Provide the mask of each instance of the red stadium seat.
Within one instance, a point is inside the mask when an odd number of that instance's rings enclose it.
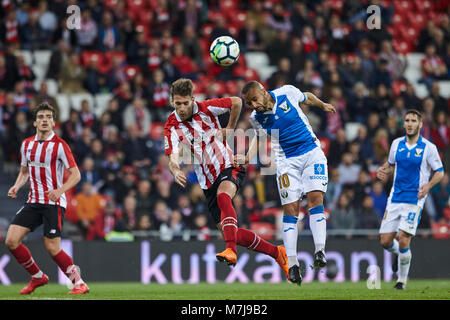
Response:
[[[164,125],[163,123],[155,122],[153,123],[152,124],[150,130],[150,137],[155,140],[161,139],[163,136]]]
[[[323,137],[319,137],[321,138],[318,138],[321,144],[321,148],[325,155],[326,156],[328,156],[330,145],[330,139]]]
[[[238,1],[234,0],[223,0],[219,2],[220,8],[221,11],[225,12],[233,10],[236,10],[238,7]]]
[[[83,65],[83,66],[87,67],[91,61],[91,60],[95,60],[98,62],[99,66],[103,64],[104,62],[104,57],[102,52],[98,51],[83,51],[81,54],[81,62]]]
[[[284,212],[279,208],[264,208],[263,210],[262,208],[261,215],[262,217],[271,216],[271,215],[275,217],[276,217]]]
[[[104,64],[106,69],[109,70],[110,70],[113,58],[118,57],[122,63],[126,62],[126,53],[121,51],[109,51],[104,54]]]
[[[103,0],[103,4],[105,4],[108,8],[112,9],[116,6],[119,1],[120,0]]]
[[[404,25],[406,21],[404,17],[400,14],[396,13],[393,16],[393,25],[396,27],[402,25]]]
[[[138,66],[134,65],[128,65],[124,67],[124,70],[128,78],[128,80],[132,80],[136,74],[137,73],[141,70],[140,69]]]
[[[418,31],[419,31],[425,26],[426,22],[426,16],[423,14],[416,12],[409,12],[408,11],[407,16],[409,23],[409,25],[416,29]]]
[[[206,23],[202,26],[201,31],[201,36],[209,39],[211,33],[214,28],[214,25],[212,24]]]
[[[428,0],[415,0],[414,2],[415,6],[419,12],[423,12],[428,11],[433,9],[432,6],[433,8],[432,2]]]
[[[394,95],[397,96],[401,94],[402,92],[406,90],[406,84],[403,82],[396,81],[395,83],[394,81],[392,87]]]
[[[252,230],[259,235],[262,239],[269,240],[273,240],[275,236],[274,234],[275,230],[274,226],[271,224],[267,222],[252,222],[250,225],[250,229]]]
[[[398,0],[393,2],[395,10],[396,13],[405,14],[410,11],[414,9],[413,6],[413,2],[408,0]]]
[[[398,40],[394,39],[393,42],[393,46],[396,52],[405,55],[411,52],[412,52],[412,44],[406,41],[402,40]]]
[[[431,227],[433,234],[433,238],[438,239],[449,239],[450,237],[450,227],[448,224],[444,223],[439,223],[431,222]]]

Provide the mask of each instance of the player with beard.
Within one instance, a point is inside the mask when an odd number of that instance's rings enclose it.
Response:
[[[422,126],[422,117],[419,111],[411,109],[406,112],[404,122],[405,136],[395,139],[392,143],[387,162],[377,170],[377,178],[386,183],[393,173],[393,183],[386,209],[380,228],[380,240],[382,247],[394,254],[394,262],[392,266],[393,271],[398,273],[398,279],[394,289],[405,290],[412,256],[410,248],[411,241],[416,232],[421,216],[426,197],[433,186],[440,182],[444,175],[443,166],[435,145],[420,135],[420,130]],[[398,232],[398,241],[396,238]]]

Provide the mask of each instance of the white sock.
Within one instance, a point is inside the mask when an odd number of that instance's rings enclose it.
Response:
[[[410,264],[412,256],[410,248],[409,247],[405,249],[400,249],[399,258],[399,267],[398,282],[402,282],[402,283],[406,284],[410,266]]]
[[[31,276],[34,278],[41,278],[43,275],[43,273],[40,269],[40,271],[33,275]]]
[[[317,206],[309,209],[310,215],[309,219],[310,227],[313,236],[315,247],[315,252],[322,250],[324,250],[326,241],[326,220],[323,206]]]
[[[298,218],[294,216],[287,215],[283,215],[283,242],[286,250],[286,254],[288,259],[289,267],[291,267],[294,265],[299,265],[297,257],[297,247],[298,229],[297,224]]]
[[[398,240],[394,239],[392,243],[391,247],[387,248],[386,250],[396,255],[399,255],[400,251],[399,253],[399,245]]]

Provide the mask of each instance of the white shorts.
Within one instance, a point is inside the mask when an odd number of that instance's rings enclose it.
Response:
[[[296,157],[289,158],[277,161],[277,184],[282,205],[294,202],[302,198],[306,194],[312,191],[319,191],[326,192],[328,181],[328,175],[327,160],[323,152],[320,147],[317,147],[303,155]]]
[[[379,233],[388,233],[397,232],[400,230],[412,235],[415,235],[418,225],[420,221],[422,210],[422,206],[412,204],[402,203],[394,203],[388,202],[386,209],[380,228]]]

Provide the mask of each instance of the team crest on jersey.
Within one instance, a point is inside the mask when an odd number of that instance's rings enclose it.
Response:
[[[415,151],[415,155],[416,157],[420,157],[422,155],[423,149],[416,148]]]
[[[285,199],[288,197],[288,192],[286,190],[282,190],[284,191],[281,191],[281,196],[284,200]]]
[[[290,106],[286,103],[288,102],[285,102],[281,104],[280,103],[279,108],[281,108],[284,112],[288,112],[290,110]]]

